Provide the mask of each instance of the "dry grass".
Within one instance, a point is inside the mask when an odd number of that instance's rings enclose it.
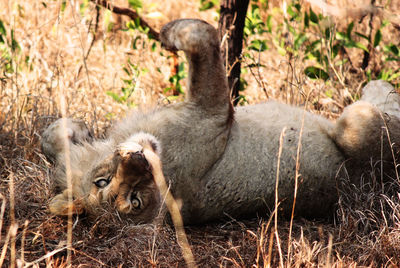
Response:
[[[41,153],[38,144],[40,134],[47,125],[60,115],[60,95],[65,96],[67,116],[83,118],[93,130],[97,137],[101,137],[113,119],[120,118],[128,110],[126,105],[117,103],[104,93],[110,91],[119,93],[126,75],[122,69],[129,59],[142,69],[150,70],[139,75],[132,99],[140,107],[164,102],[168,94],[162,90],[169,86],[170,66],[167,58],[159,56],[160,47],[153,53],[143,35],[121,31],[125,19],[108,15],[101,9],[98,28],[95,34],[96,8],[91,4],[80,14],[77,1],[67,1],[66,9],[61,11],[62,1],[12,1],[0,0],[0,19],[4,22],[10,38],[12,28],[22,50],[12,55],[14,72],[3,72],[4,54],[1,59],[0,96],[0,266],[67,267],[67,219],[50,215],[47,209],[48,200],[52,197],[52,184],[49,164]],[[296,219],[292,225],[284,219],[277,218],[278,224],[272,224],[268,218],[212,224],[185,228],[197,264],[201,267],[275,267],[280,265],[297,267],[400,266],[400,184],[397,178],[384,182],[379,175],[380,166],[371,162],[371,173],[361,189],[344,183],[344,191],[339,202],[337,217],[331,221],[311,221]],[[172,226],[135,226],[111,214],[97,219],[82,217],[73,219],[72,265],[82,267],[171,267],[183,267],[185,263]],[[360,70],[357,52],[348,51],[355,65],[338,70],[343,82],[324,83],[307,79],[302,72],[305,63],[295,58],[279,56],[273,48],[259,55],[259,61],[266,67],[244,75],[249,84],[245,94],[250,104],[270,98],[299,105],[306,104],[304,96],[309,96],[309,109],[335,119],[345,106],[352,102],[359,92],[361,83],[366,81],[365,74]],[[198,12],[198,1],[154,1],[144,3],[143,13],[157,30],[168,20],[184,17],[202,17],[215,25],[215,11]],[[383,39],[399,44],[399,32],[388,26]],[[131,38],[141,36],[139,49],[131,50]],[[395,15],[400,9],[393,0],[386,8]],[[113,31],[107,31],[106,22],[109,18],[114,24]],[[377,54],[374,69],[381,65]],[[367,22],[356,27],[365,31]],[[325,91],[333,92],[333,98],[326,97]],[[163,13],[160,17],[151,16],[156,11]],[[115,1],[123,6],[125,1]]]

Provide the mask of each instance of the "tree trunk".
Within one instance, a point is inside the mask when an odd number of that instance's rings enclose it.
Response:
[[[234,105],[238,104],[239,98],[241,63],[241,55],[243,44],[243,32],[247,10],[249,4],[249,0],[221,0],[221,7],[219,24],[218,28],[221,40],[223,41],[222,49],[222,53],[227,71],[229,85],[232,95]],[[224,39],[225,33],[227,36],[225,41]]]

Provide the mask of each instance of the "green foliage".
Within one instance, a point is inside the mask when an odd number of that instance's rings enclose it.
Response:
[[[400,61],[400,47],[395,45],[391,43],[391,44],[383,46],[385,47],[383,48],[386,56],[386,61]]]
[[[135,106],[135,104],[131,99],[131,97],[135,90],[138,85],[139,78],[141,74],[148,72],[148,70],[144,68],[140,68],[139,66],[135,65],[134,65],[129,59],[127,64],[123,69],[126,74],[129,77],[125,79],[122,79],[124,83],[125,86],[121,88],[121,93],[119,94],[116,93],[111,91],[107,91],[106,94],[114,99],[116,102],[127,105],[130,108]]]
[[[133,50],[144,49],[148,46],[153,51],[155,51],[157,47],[157,42],[152,35],[147,27],[142,26],[139,18],[126,22],[126,29],[123,30],[127,32],[132,36],[131,46]],[[128,107],[134,106],[130,98],[137,85],[137,78],[147,70],[134,65],[128,59],[128,64],[123,69],[129,77],[128,79],[123,79],[125,86],[121,88],[121,93],[117,94],[113,92],[107,92],[107,95],[111,96],[117,103],[125,103]],[[185,93],[181,84],[182,80],[186,77],[186,74],[183,62],[179,64],[177,72],[168,79],[172,86],[166,88],[163,92],[167,92],[173,90],[175,95],[180,95]],[[133,8],[138,12],[142,8],[142,4],[141,0],[129,0],[130,7]],[[160,56],[167,57],[163,52],[160,52]]]
[[[80,14],[83,17],[86,11],[89,6],[89,0],[83,0],[81,4],[80,5],[80,10],[79,8]]]
[[[155,43],[156,42],[154,38],[150,32],[148,27],[142,27],[141,23],[140,25],[140,20],[141,19],[137,18],[134,20],[128,21],[126,24],[127,29],[124,30],[132,33],[132,35],[136,35],[135,33],[138,31],[139,32],[146,35],[147,39],[150,40],[152,45],[151,46],[153,50],[154,50],[156,46]],[[136,38],[135,43],[138,39],[142,39],[142,36],[138,35],[137,34]],[[133,49],[136,49],[135,45],[134,47],[133,45]],[[144,38],[143,41],[145,42]]]
[[[254,35],[259,35],[263,33],[268,32],[270,33],[272,29],[271,22],[272,16],[268,16],[265,24],[263,20],[261,17],[260,7],[258,3],[258,1],[254,1],[254,3],[250,4],[248,12],[246,17],[244,31],[244,36],[245,40],[251,36]]]
[[[245,90],[248,85],[247,81],[242,77],[240,77],[239,95],[238,98],[238,105],[242,106],[243,105],[248,104],[248,101],[245,95],[240,92],[243,92]],[[242,73],[246,73],[246,69],[243,69],[242,67]]]
[[[201,11],[205,11],[215,7],[218,6],[219,2],[218,0],[200,0],[200,6],[199,10]]]
[[[135,9],[133,10],[137,11],[143,7],[142,1],[140,0],[128,0],[128,5],[129,3],[130,8]]]
[[[379,27],[373,31],[373,35],[357,32],[357,21],[352,21],[342,30],[337,30],[335,25],[329,17],[316,13],[313,9],[304,7],[299,0],[293,0],[286,5],[286,10],[268,7],[268,0],[251,0],[245,22],[243,60],[247,64],[242,68],[242,73],[253,68],[263,68],[259,61],[259,53],[273,49],[290,60],[295,58],[305,63],[304,74],[311,79],[320,79],[326,81],[338,81],[343,85],[344,79],[338,70],[342,67],[349,68],[350,60],[348,53],[354,50],[360,55],[368,54],[374,56],[374,51],[379,51],[383,63],[392,62],[400,63],[400,48],[398,44],[384,43],[383,39],[382,30],[388,23],[383,21]],[[127,22],[125,31],[132,33],[132,49],[150,47],[154,52],[158,44],[146,28],[142,27],[139,19]],[[140,72],[129,63],[125,71],[132,78],[123,80],[126,86],[122,88],[121,94],[107,93],[119,102],[127,102],[136,85],[135,78]],[[184,63],[180,63],[177,72],[169,78],[170,85],[163,92],[173,91],[175,95],[185,94],[181,82],[186,76]],[[366,70],[367,79],[382,79],[393,82],[400,77],[400,69],[383,68],[377,71]],[[200,0],[200,10],[218,9],[219,4],[218,0]],[[143,5],[141,0],[129,0],[129,6],[139,12]],[[245,89],[247,82],[241,78],[240,84],[241,90]],[[240,95],[240,103],[246,102],[245,96]],[[167,57],[161,51],[160,56]],[[0,32],[2,32],[2,25],[0,25]]]
[[[66,0],[62,0],[61,3],[61,7],[60,8],[61,12],[64,12],[66,8],[67,1]]]
[[[182,86],[181,83],[184,78],[186,78],[187,74],[185,70],[184,63],[185,62],[181,62],[178,67],[178,69],[176,73],[174,75],[170,76],[169,81],[172,85],[173,86],[168,87],[164,90],[164,94],[165,93],[172,90],[175,92],[175,96],[177,93],[178,95],[183,94],[184,94],[184,91]]]
[[[310,67],[306,67],[304,71],[307,76],[313,79],[321,79],[325,80],[329,79],[329,74],[327,73],[322,69],[314,66],[308,66]]]
[[[272,15],[268,15],[265,20],[261,14],[262,10],[266,10],[268,7],[268,0],[254,0],[250,2],[245,22],[245,26],[243,32],[245,47],[243,53],[243,57],[250,62],[245,67],[240,70],[242,74],[246,73],[248,69],[254,68],[258,68],[263,67],[260,63],[258,59],[259,58],[256,53],[260,53],[269,49],[269,47],[267,44],[268,40],[264,37],[264,33],[272,34]],[[248,102],[245,95],[241,94],[246,88],[248,84],[246,80],[244,80],[242,76],[240,79],[238,102],[239,105],[243,105]]]
[[[342,84],[344,79],[338,75],[337,67],[349,64],[350,60],[347,49],[359,50],[361,55],[367,54],[372,55],[375,49],[383,50],[383,63],[393,61],[400,62],[400,47],[394,44],[382,44],[382,30],[388,24],[385,20],[375,31],[373,35],[366,35],[354,30],[357,22],[351,21],[343,31],[338,31],[330,18],[317,13],[310,8],[306,9],[301,5],[299,0],[292,0],[287,6],[286,10],[275,9],[261,14],[260,6],[264,4],[259,0],[253,0],[250,5],[246,20],[244,33],[246,48],[243,56],[253,62],[247,67],[252,67],[257,63],[257,59],[250,51],[262,52],[268,49],[271,42],[279,54],[286,55],[290,58],[298,57],[309,66],[304,67],[304,74],[312,79],[333,80],[339,80]],[[379,73],[374,75],[370,72],[366,75],[371,79],[381,79],[392,81],[400,76],[400,68],[396,69],[382,69]],[[267,31],[268,35],[262,35]]]
[[[13,73],[15,70],[15,64],[17,56],[21,49],[19,44],[15,37],[14,31],[15,30],[11,28],[9,38],[7,36],[7,29],[2,20],[0,20],[0,70],[1,70],[7,73]],[[30,58],[25,59],[28,61]]]

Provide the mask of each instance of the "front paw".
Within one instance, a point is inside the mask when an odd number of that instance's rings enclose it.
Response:
[[[134,140],[128,139],[126,142],[122,143],[118,146],[118,154],[123,158],[129,158],[131,154],[138,154],[138,155],[143,153],[143,146],[142,146]]]
[[[152,134],[141,132],[133,135],[124,142],[118,145],[116,153],[121,160],[125,170],[131,170],[128,172],[133,172],[137,174],[142,174],[149,171],[150,166],[147,160],[144,152],[149,150],[159,155],[161,151],[160,145],[156,138]]]
[[[118,147],[121,152],[125,150],[132,151],[139,151],[143,152],[145,148],[146,149],[149,149],[153,151],[160,156],[161,152],[161,146],[159,141],[152,135],[148,133],[143,132],[139,132],[139,133],[134,134],[128,138],[125,142],[121,143]]]

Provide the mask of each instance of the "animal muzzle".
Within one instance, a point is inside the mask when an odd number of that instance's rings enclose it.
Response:
[[[152,178],[150,166],[142,151],[124,151],[119,153],[120,159],[115,180],[119,181],[119,187],[117,191],[117,196],[115,200],[116,209],[123,213],[130,213],[142,207],[142,201],[139,193],[142,187],[152,181]]]

